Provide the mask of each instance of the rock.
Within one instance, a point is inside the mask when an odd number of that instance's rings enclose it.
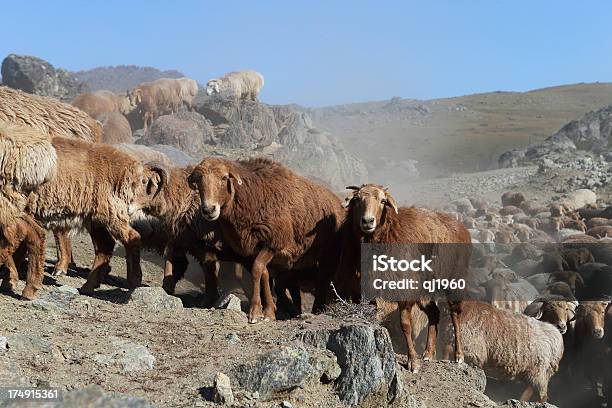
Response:
[[[107,366],[114,365],[120,366],[123,372],[128,372],[148,370],[153,369],[155,357],[149,353],[146,347],[117,337],[110,337],[110,346],[107,354],[96,354],[93,359],[96,363]]]
[[[284,401],[281,403],[281,407],[284,408],[293,408],[293,405],[288,401]]]
[[[364,323],[358,323],[334,329],[321,329],[307,331],[299,334],[298,338],[305,343],[323,349],[331,350],[336,356],[342,372],[334,384],[335,391],[338,395],[341,401],[348,405],[357,405],[374,393],[382,395],[384,400],[379,403],[385,405],[401,396],[397,387],[392,387],[396,374],[396,364],[395,355],[388,332],[382,327]]]
[[[181,112],[171,115],[164,115],[157,118],[147,130],[143,137],[137,142],[148,146],[157,145],[167,145],[175,147],[193,156],[200,157],[205,151],[205,145],[216,145],[218,141],[210,121],[200,114],[196,112]]]
[[[84,84],[80,82],[70,73],[64,70],[55,68],[49,63],[39,58],[28,56],[22,56],[10,54],[3,60],[1,69],[2,81],[3,84],[15,89],[19,89],[29,93],[57,98],[65,102],[70,102],[77,95],[88,91],[88,87]]]
[[[195,159],[177,148],[173,146],[160,144],[149,146],[150,148],[159,152],[165,155],[169,160],[172,165],[178,167],[185,167],[189,165],[197,164],[198,160]]]
[[[225,374],[220,372],[216,374],[214,382],[213,399],[214,402],[222,404],[232,405],[234,401],[233,393],[231,387],[230,378]]]
[[[53,289],[34,300],[29,302],[29,306],[39,310],[52,311],[56,311],[64,313],[71,313],[71,302],[80,296],[77,289],[63,284],[62,286],[53,288]]]
[[[23,387],[27,387],[31,385],[30,381],[26,378],[14,359],[12,359],[4,354],[0,354],[0,385],[7,386],[7,385]]]
[[[2,336],[0,336],[0,353],[6,351],[6,350],[8,347],[8,341],[6,337]]]
[[[298,343],[278,348],[259,356],[255,360],[238,365],[232,370],[231,375],[242,388],[252,393],[256,393],[263,398],[271,397],[275,393],[284,392],[297,387],[304,387],[310,382],[323,380],[328,381],[337,377],[339,370],[335,357],[330,353],[309,349],[302,344]]]
[[[182,301],[179,298],[169,295],[160,287],[140,287],[133,290],[130,296],[128,303],[138,308],[145,308],[151,311],[179,311],[183,309]]]
[[[216,137],[212,144],[230,148],[239,148],[252,150],[269,145],[276,140],[279,133],[273,111],[267,105],[254,101],[217,98],[212,98],[196,109],[209,120],[215,128]]]
[[[240,312],[242,311],[241,306],[241,300],[234,294],[230,293],[222,297],[215,303],[214,308],[217,309],[223,309],[232,310]]]
[[[32,334],[14,333],[14,334],[7,335],[8,350],[32,354],[36,354],[51,355],[53,347],[53,342],[40,336]]]

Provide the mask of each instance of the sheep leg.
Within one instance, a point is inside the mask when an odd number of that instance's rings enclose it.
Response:
[[[113,253],[115,242],[113,238],[105,228],[99,225],[92,225],[89,232],[94,248],[95,258],[86,282],[79,290],[81,294],[92,294],[100,285],[103,280],[111,270],[110,263]]]
[[[166,293],[172,295],[174,294],[177,281],[174,276],[174,248],[169,245],[164,249],[164,260],[165,258],[164,267],[164,274],[162,286]]]
[[[36,296],[37,291],[41,289],[43,285],[45,250],[44,249],[46,233],[36,222],[33,218],[27,216],[19,223],[23,226],[24,237],[28,253],[28,268],[26,280],[26,285],[22,292],[22,299],[29,300],[33,300]]]
[[[440,312],[436,304],[432,301],[427,304],[421,308],[427,315],[428,319],[428,326],[427,335],[426,348],[423,354],[423,361],[429,361],[434,360],[436,352],[436,343],[438,332],[438,328],[439,318]]]
[[[412,301],[408,302],[399,302],[400,314],[400,321],[403,333],[405,338],[408,351],[408,368],[412,373],[417,373],[420,367],[420,363],[417,355],[412,336],[412,317],[411,315],[415,302]]]
[[[7,275],[3,279],[0,285],[0,291],[8,293],[14,293],[18,279],[18,272],[15,264],[10,252],[8,248],[1,250],[0,253],[0,264],[6,266],[7,271]]]
[[[534,391],[532,386],[530,385],[526,387],[526,388],[523,392],[520,397],[520,401],[527,402],[532,398]]]
[[[205,284],[205,293],[206,303],[212,306],[219,299],[218,278],[219,264],[216,253],[208,250],[200,260],[201,266],[204,272]]]
[[[119,237],[120,242],[123,244],[126,250],[127,270],[128,289],[134,289],[142,285],[142,272],[140,262],[140,254],[141,248],[140,239],[140,235],[137,231],[130,227],[123,231]]]
[[[272,259],[274,255],[269,249],[262,249],[255,259],[252,268],[253,292],[251,298],[251,304],[249,314],[249,323],[255,323],[260,320],[270,318],[271,309],[275,313],[275,308],[271,293],[269,279],[269,274],[267,269],[267,265]],[[264,297],[266,301],[266,315],[262,310],[261,293],[263,280]]]
[[[72,261],[72,252],[71,241],[66,230],[60,230],[54,232],[54,239],[55,239],[58,256],[58,260],[56,264],[54,269],[53,276],[59,276],[67,274],[69,266]]]
[[[452,321],[455,338],[455,363],[463,363],[464,359],[464,355],[463,351],[461,329],[461,321],[460,317],[461,313],[461,301],[450,301],[449,299],[448,303]]]

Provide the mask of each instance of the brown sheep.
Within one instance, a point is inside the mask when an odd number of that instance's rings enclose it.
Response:
[[[499,211],[499,214],[503,216],[510,215],[514,215],[519,214],[524,212],[519,208],[515,206],[509,205],[505,205],[507,206],[503,206]]]
[[[299,176],[281,164],[262,158],[234,161],[217,158],[207,158],[197,165],[188,178],[189,184],[199,191],[202,213],[205,220],[219,222],[223,240],[238,255],[253,261],[252,271],[253,287],[249,317],[249,322],[255,322],[261,318],[275,319],[275,306],[270,287],[268,265],[276,266],[283,270],[301,270],[319,266],[318,281],[313,311],[321,311],[332,275],[336,268],[339,255],[339,244],[337,236],[344,214],[339,198],[326,188]],[[259,289],[263,289],[265,303],[263,311]]]
[[[348,187],[355,191],[348,205],[348,211],[345,222],[341,261],[337,278],[344,280],[356,275],[361,268],[360,261],[360,243],[408,244],[431,243],[445,243],[464,244],[451,246],[442,250],[437,245],[432,251],[440,251],[440,255],[435,260],[441,267],[436,273],[436,278],[461,278],[467,275],[469,263],[469,251],[471,247],[471,238],[464,226],[446,214],[413,207],[398,207],[395,200],[386,189],[377,185],[369,184],[359,187]],[[439,310],[435,302],[424,293],[421,301],[410,300],[399,302],[400,318],[409,354],[409,368],[414,372],[418,371],[419,364],[412,336],[412,310],[415,305],[424,310],[428,317],[427,346],[424,355],[424,360],[434,359],[436,348],[436,339]],[[463,361],[462,343],[460,334],[461,316],[461,300],[448,298],[449,310],[456,334],[455,347],[455,360],[459,362]],[[453,267],[448,267],[446,262],[452,263]],[[414,257],[419,254],[410,254]]]
[[[42,281],[44,262],[44,232],[26,211],[29,200],[27,193],[54,178],[57,168],[57,154],[47,134],[35,128],[0,122],[0,192],[0,265],[5,265],[9,272],[7,277],[2,281],[1,289],[13,292],[18,279],[17,270],[12,255],[23,241],[26,245],[29,256],[28,271],[26,285],[22,293],[23,298],[31,300],[42,286]]]
[[[52,137],[68,137],[91,141],[100,141],[102,134],[102,128],[98,122],[81,110],[52,98],[33,95],[4,86],[0,86],[0,121],[8,122],[13,124],[30,126]]]
[[[143,165],[135,158],[109,146],[64,138],[54,138],[52,142],[58,156],[57,172],[52,180],[40,186],[34,191],[30,206],[37,219],[51,230],[65,232],[77,228],[88,228],[96,249],[96,258],[88,279],[81,289],[85,293],[90,293],[99,286],[102,279],[109,270],[108,264],[112,255],[113,238],[118,239],[126,248],[128,263],[128,282],[130,287],[135,287],[141,284],[141,274],[139,257],[140,245],[140,235],[130,225],[130,216],[148,203],[151,193],[156,194],[167,181],[167,172],[156,165]]]
[[[525,201],[525,197],[522,193],[518,192],[506,192],[502,194],[501,198],[502,206],[513,206],[518,207]]]
[[[184,104],[189,109],[193,108],[193,101],[197,92],[198,87],[196,82],[188,78],[172,79],[166,78],[162,78],[151,82],[142,83],[128,91],[127,95],[131,106],[136,106],[143,120],[145,133],[152,122],[161,115],[177,112]]]
[[[126,143],[130,144],[134,142],[130,125],[125,116],[117,112],[109,112],[99,116],[98,119],[102,125],[102,129],[103,133],[101,142],[107,144],[115,144]]]
[[[87,113],[93,118],[98,120],[103,115],[113,112],[117,112],[126,115],[130,113],[135,107],[130,104],[130,101],[127,95],[118,95],[110,91],[104,90],[100,90],[92,93],[86,93],[78,95],[72,102],[72,105]]]
[[[597,238],[612,237],[612,226],[608,225],[600,225],[602,226],[597,226],[589,229],[586,232],[587,235]]]
[[[597,217],[593,217],[586,222],[586,226],[588,230],[589,229],[597,226],[601,226],[612,225],[612,220],[608,219],[609,218]]]

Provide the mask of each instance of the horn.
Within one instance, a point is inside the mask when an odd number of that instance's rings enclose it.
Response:
[[[168,171],[164,165],[159,162],[154,161],[146,163],[145,167],[152,171],[156,172],[160,178],[160,182],[157,189],[152,199],[155,199],[161,191],[161,189],[167,185],[170,177]]]
[[[347,186],[346,189],[351,190],[353,190],[357,191],[361,189],[362,188],[354,185],[350,185],[352,186]]]

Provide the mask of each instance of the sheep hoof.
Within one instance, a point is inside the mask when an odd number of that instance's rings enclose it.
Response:
[[[433,361],[433,356],[429,354],[424,354],[422,358],[424,362],[425,361]]]
[[[23,291],[21,297],[22,300],[33,300],[37,297],[36,296],[37,289],[30,287],[27,284]]]
[[[420,369],[420,365],[419,361],[415,359],[416,360],[409,360],[408,364],[408,368],[411,372],[415,374],[418,373],[419,369]]]
[[[67,273],[67,271],[62,268],[58,268],[56,267],[52,273],[52,276],[56,277],[66,275]]]
[[[464,356],[462,355],[460,355],[455,357],[455,363],[459,364],[463,364],[464,362]]]
[[[78,290],[81,295],[92,295],[94,292],[95,288],[89,287],[92,286],[87,284],[87,283],[80,288]]]

